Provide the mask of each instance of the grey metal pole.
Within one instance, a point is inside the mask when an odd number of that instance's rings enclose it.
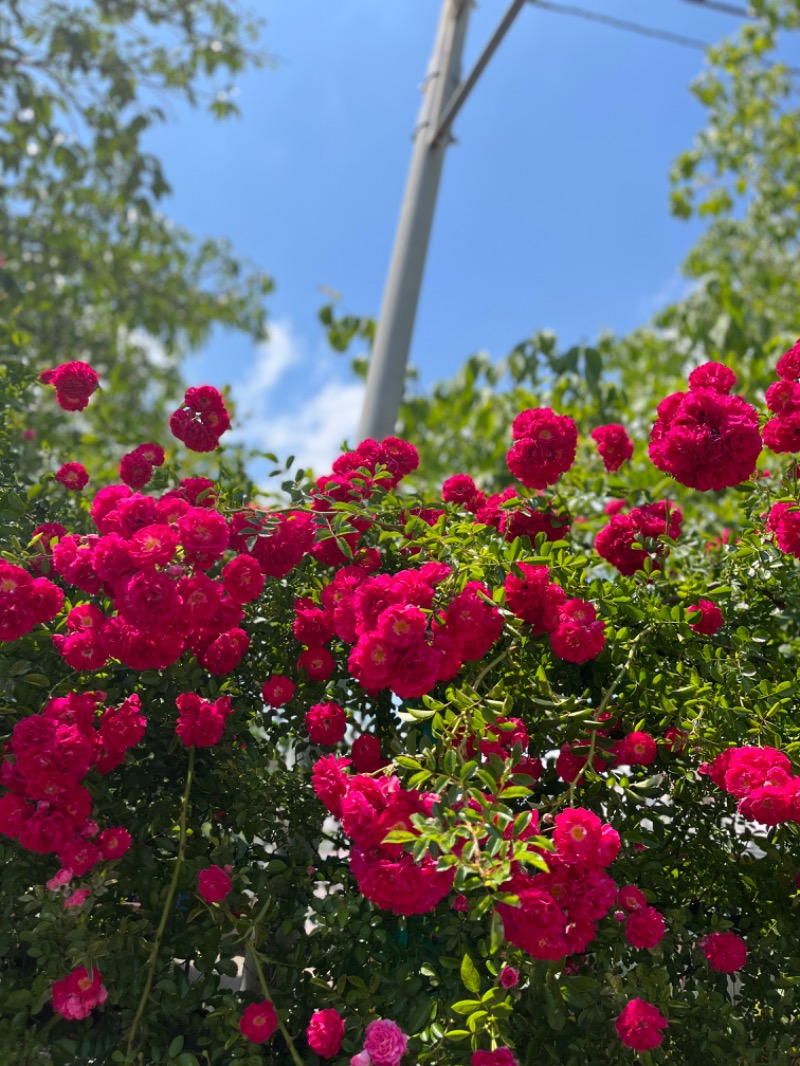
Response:
[[[529,0],[512,0],[512,2],[466,78],[461,82],[447,100],[437,126],[433,134],[433,142],[437,143],[441,138],[446,138],[457,116],[470,93],[521,10]]]
[[[444,0],[435,46],[426,79],[409,174],[367,377],[367,388],[359,429],[359,439],[374,438],[379,440],[392,434],[403,395],[407,362],[444,158],[449,138],[445,136],[433,141],[444,107],[458,83],[471,0]]]

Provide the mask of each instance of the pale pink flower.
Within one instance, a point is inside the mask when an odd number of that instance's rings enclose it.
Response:
[[[81,888],[72,893],[64,902],[64,907],[67,908],[79,907],[84,903],[91,893],[89,888]]]
[[[47,886],[51,891],[55,891],[69,882],[72,877],[72,871],[62,867],[51,879],[47,881]]]

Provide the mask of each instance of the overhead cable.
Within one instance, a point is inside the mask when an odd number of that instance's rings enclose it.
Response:
[[[610,28],[705,52],[711,47],[710,43],[697,38],[691,37],[639,23],[621,19],[599,12],[579,7],[552,2],[548,0],[528,0],[532,7],[553,13],[577,18],[606,26]],[[793,75],[800,75],[800,67],[788,65],[784,68]],[[701,6],[708,6],[701,0],[685,0]]]
[[[748,18],[754,17],[754,12],[743,7],[723,2],[720,0],[683,0],[683,2],[692,4],[696,7],[737,17]]]
[[[550,2],[550,0],[529,0],[533,7],[551,12],[601,24],[615,29],[665,41],[680,46],[705,51],[710,47],[709,43],[700,39],[622,19],[580,7]]]

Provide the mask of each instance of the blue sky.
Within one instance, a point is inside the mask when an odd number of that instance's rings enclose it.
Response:
[[[411,355],[424,386],[453,373],[472,352],[485,350],[498,358],[537,328],[552,327],[566,344],[594,338],[600,330],[628,331],[681,292],[680,263],[697,235],[697,227],[669,217],[669,164],[692,140],[704,117],[688,86],[703,64],[702,54],[529,7],[524,9],[458,119],[446,162]],[[242,337],[222,333],[186,367],[191,380],[233,385],[248,442],[323,468],[344,438],[355,434],[362,388],[349,374],[347,359],[328,351],[316,316],[327,288],[340,293],[342,311],[377,315],[407,171],[422,83],[440,11],[440,0],[258,0],[257,9],[265,18],[264,44],[275,65],[242,77],[236,86],[243,119],[217,123],[206,115],[172,108],[169,124],[150,136],[175,191],[166,210],[197,235],[223,236],[274,276],[277,288],[270,299],[271,341],[259,350]],[[676,0],[575,0],[580,6],[714,41],[737,26],[737,20]],[[506,0],[480,0],[471,17],[465,66],[469,67],[508,5]]]

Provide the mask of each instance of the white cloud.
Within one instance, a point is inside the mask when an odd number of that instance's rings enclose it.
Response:
[[[329,470],[333,460],[340,452],[342,442],[346,439],[354,444],[359,415],[364,395],[364,385],[360,383],[330,380],[304,402],[296,411],[288,412],[270,420],[266,428],[270,450],[283,457],[294,454],[299,465],[320,474]]]
[[[240,386],[235,388],[238,400],[264,400],[290,368],[303,361],[302,346],[293,334],[291,322],[281,319],[270,326],[268,339],[257,346],[255,364]]]
[[[283,320],[271,324],[269,339],[258,347],[254,366],[232,389],[240,426],[234,438],[260,451],[273,453],[282,459],[294,454],[297,465],[321,474],[328,471],[345,438],[354,443],[364,392],[364,383],[342,380],[339,374],[340,363],[335,363],[327,349],[310,355],[302,337],[296,336],[291,321]]]

